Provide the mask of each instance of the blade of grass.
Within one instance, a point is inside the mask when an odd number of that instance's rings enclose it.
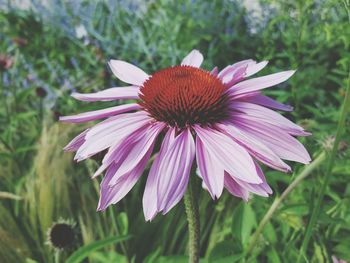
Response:
[[[5,192],[0,192],[0,199],[6,199],[21,200],[22,198],[23,197],[13,194],[14,193]]]
[[[111,237],[91,243],[80,248],[71,255],[65,262],[68,263],[79,263],[81,262],[93,252],[100,249],[113,244],[122,242],[131,238],[131,236],[122,236],[120,237]]]

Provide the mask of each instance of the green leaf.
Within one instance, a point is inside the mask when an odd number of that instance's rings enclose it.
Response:
[[[268,223],[265,227],[263,231],[263,234],[264,236],[270,243],[275,244],[276,244],[278,240],[275,228],[274,227],[271,223]]]
[[[241,259],[243,255],[244,254],[235,254],[235,249],[234,242],[231,240],[225,240],[220,242],[211,250],[208,260],[208,262],[213,262],[217,263],[230,262],[232,263],[237,261]]]
[[[255,226],[257,225],[256,216],[253,210],[250,205],[250,204],[242,202],[235,208],[235,209],[233,213],[232,226],[231,228],[232,234],[243,246],[247,245],[248,241],[251,236],[252,231]]]
[[[93,252],[100,249],[113,244],[122,242],[131,238],[131,236],[123,236],[119,237],[111,237],[88,244],[80,248],[71,255],[69,257],[66,261],[66,263],[79,263],[81,262]]]
[[[279,256],[275,248],[273,247],[271,247],[267,252],[267,254],[268,262],[279,263],[281,263],[281,261]]]

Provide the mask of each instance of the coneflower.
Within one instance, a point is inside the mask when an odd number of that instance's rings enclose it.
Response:
[[[49,229],[47,233],[48,239],[48,244],[52,247],[58,250],[72,248],[77,239],[77,234],[75,228],[75,224],[72,222],[65,220],[60,220],[57,222],[53,223],[53,224]]]
[[[158,212],[166,213],[182,199],[188,185],[191,169],[195,160],[203,184],[213,199],[219,198],[225,188],[233,195],[248,201],[250,192],[266,197],[272,192],[257,161],[277,170],[287,172],[292,169],[281,159],[305,163],[311,162],[309,155],[301,143],[293,137],[310,135],[303,129],[273,110],[291,111],[292,107],[280,103],[261,94],[261,90],[283,82],[294,74],[293,70],[286,71],[251,79],[246,79],[267,66],[267,60],[259,63],[252,60],[245,60],[228,66],[220,71],[215,67],[211,72],[200,68],[204,57],[199,51],[194,50],[185,57],[180,65],[163,69],[149,75],[134,65],[118,60],[110,60],[109,65],[115,76],[131,86],[119,88],[111,88],[95,93],[82,94],[73,92],[73,98],[84,101],[107,101],[136,99],[137,102],[71,116],[60,117],[61,121],[76,123],[92,121],[105,118],[105,120],[85,130],[75,138],[65,147],[65,151],[76,151],[75,160],[80,161],[88,158],[104,150],[108,149],[100,167],[93,176],[95,177],[106,171],[101,186],[98,210],[103,210],[121,200],[131,189],[140,178],[152,154],[157,140],[162,140],[160,149],[152,164],[147,180],[143,197],[143,209],[146,220],[152,220]]]

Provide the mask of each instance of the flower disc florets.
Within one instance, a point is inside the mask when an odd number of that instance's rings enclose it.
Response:
[[[184,127],[188,125],[199,124],[205,125],[214,123],[224,119],[228,116],[228,95],[226,95],[226,86],[217,77],[202,69],[189,66],[176,66],[161,70],[152,75],[143,85],[140,90],[140,97],[143,101],[139,103],[153,118],[167,123],[171,126]]]

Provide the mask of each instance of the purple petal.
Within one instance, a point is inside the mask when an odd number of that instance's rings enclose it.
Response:
[[[195,126],[194,128],[198,136],[203,144],[206,150],[218,160],[218,164],[223,167],[223,169],[231,174],[233,174],[238,178],[244,181],[251,183],[260,183],[262,182],[256,171],[253,159],[251,157],[245,149],[238,144],[231,138],[227,135],[218,131],[214,130],[210,128],[203,128],[199,126]]]
[[[143,196],[143,209],[146,222],[147,221],[151,221],[159,211],[157,209],[158,198],[157,197],[157,183],[159,179],[158,177],[163,175],[158,173],[160,160],[162,160],[172,144],[175,139],[175,129],[170,127],[164,138],[162,143],[161,148],[154,161],[152,165],[146,182],[145,189]]]
[[[229,87],[240,81],[244,79],[247,67],[246,65],[238,68],[233,72],[231,76],[225,80],[225,78],[223,81],[226,86]]]
[[[227,188],[230,193],[245,200],[246,201],[248,201],[249,197],[249,192],[255,193],[255,194],[266,197],[270,194],[272,194],[272,190],[267,183],[263,173],[259,165],[255,163],[256,170],[259,176],[262,180],[262,183],[258,184],[254,184],[248,183],[238,179],[226,172],[225,173],[225,188]]]
[[[134,103],[132,104],[128,104],[116,106],[99,110],[86,112],[75,115],[67,116],[61,116],[59,119],[64,122],[77,123],[86,122],[95,120],[108,117],[122,113],[124,113],[130,111],[137,110],[141,108],[139,104]]]
[[[105,176],[101,184],[100,194],[100,198],[97,210],[99,211],[104,210],[110,205],[119,202],[132,188],[136,183],[142,174],[149,159],[152,151],[150,149],[136,167],[114,185],[111,187],[109,181],[111,177],[109,176]],[[114,168],[112,166],[111,170]]]
[[[261,70],[267,65],[268,61],[265,61],[258,63],[252,60],[246,60],[234,64],[225,68],[224,70],[220,72],[219,76],[225,84],[229,87],[230,87],[240,81],[256,73]]]
[[[118,60],[109,60],[109,65],[114,75],[119,79],[126,83],[133,84],[131,85],[141,86],[144,82],[146,80],[149,78],[149,75],[139,68],[131,64],[124,61]]]
[[[259,140],[272,150],[276,154],[282,159],[294,161],[303,163],[307,164],[311,161],[310,157],[308,153],[302,144],[297,140],[286,132],[279,128],[275,126],[270,125],[267,123],[252,121],[242,118],[237,118],[234,122],[236,127],[242,130],[246,133]]]
[[[181,65],[185,65],[199,68],[203,61],[203,55],[197,50],[192,50],[183,60],[181,63]]]
[[[259,63],[256,63],[255,61],[250,63],[249,63],[246,70],[245,75],[246,78],[250,76],[255,74],[263,69],[268,63],[268,61],[263,61]]]
[[[240,61],[231,65],[226,66],[224,69],[219,72],[218,77],[222,79],[223,79],[227,77],[232,74],[232,72],[236,71],[239,68],[243,66],[247,66],[250,62],[251,63],[255,61],[251,59],[247,59],[247,60]]]
[[[181,200],[186,190],[189,178],[191,168],[195,153],[195,146],[193,138],[190,131],[187,129],[180,133],[169,147],[163,158],[159,162],[159,166],[157,179],[157,210],[166,213]]]
[[[120,126],[124,126],[134,124],[143,121],[153,122],[151,121],[154,120],[149,117],[147,112],[143,111],[137,111],[139,112],[130,113],[126,113],[111,117],[97,124],[90,129],[86,136],[86,140],[96,136],[103,137],[113,131],[117,129],[119,129]]]
[[[283,104],[276,101],[266,96],[259,94],[255,94],[257,95],[254,95],[242,98],[243,101],[261,105],[262,106],[263,106],[274,109],[284,111],[293,111],[293,107],[292,106]]]
[[[242,187],[248,191],[256,194],[261,196],[268,197],[270,193],[271,194],[272,194],[272,190],[268,184],[267,183],[264,175],[260,167],[257,163],[255,163],[257,172],[263,182],[259,184],[250,184],[242,181],[238,179],[236,179],[236,182]]]
[[[120,99],[139,99],[138,92],[139,94],[139,87],[131,86],[129,87],[117,87],[104,90],[94,93],[72,93],[71,96],[78,100],[85,101],[110,101]]]
[[[225,84],[234,83],[241,80],[245,77],[245,73],[248,66],[248,65],[252,64],[256,64],[255,60],[249,59],[248,60],[244,60],[225,67],[222,71],[219,72],[218,76]]]
[[[153,125],[148,125],[137,130],[128,136],[119,146],[115,148],[114,152],[108,158],[104,158],[103,162],[107,164],[113,162],[120,163],[120,167],[109,181],[110,187],[117,183],[120,179],[134,169],[147,153],[148,151],[152,151],[157,137],[166,125],[162,123],[158,123]]]
[[[286,71],[268,75],[266,76],[255,78],[243,81],[235,85],[230,88],[230,94],[236,97],[243,94],[259,90],[273,86],[285,81],[289,78],[294,74],[295,70],[288,70],[290,71]]]
[[[218,67],[214,67],[210,73],[215,76],[217,76],[219,72],[218,69]]]
[[[246,148],[249,153],[253,156],[260,161],[273,168],[285,172],[291,171],[291,168],[285,163],[268,147],[260,141],[255,138],[248,133],[246,133],[244,129],[241,129],[232,125],[219,124],[218,127],[225,131],[230,135],[231,135],[233,139],[245,148]]]
[[[118,115],[114,117],[108,119],[100,123],[89,129],[85,137],[85,141],[78,150],[75,157],[75,160],[80,161],[85,159],[97,153],[106,149],[122,140],[127,136],[147,123],[149,123],[151,119],[143,112],[138,112],[134,113],[130,113]]]
[[[295,134],[297,135],[304,132],[303,128],[297,125],[273,110],[267,108],[256,104],[245,102],[241,102],[235,101],[231,103],[231,109],[245,113],[243,114],[234,114],[234,116],[239,116],[253,121],[264,122],[268,123],[281,128],[285,130],[289,133]]]
[[[249,191],[244,188],[237,183],[227,172],[225,172],[224,179],[224,184],[226,189],[233,195],[243,199],[243,200],[248,201],[249,197]]]
[[[89,130],[90,129],[87,129],[85,130],[74,138],[73,140],[64,147],[64,151],[69,152],[78,150],[81,145],[85,142],[85,136]]]
[[[204,185],[208,190],[212,198],[215,199],[220,197],[222,193],[224,185],[224,168],[220,164],[215,155],[210,153],[206,148],[199,136],[197,136],[196,141],[196,153],[197,163],[199,170],[199,174],[203,181]]]

